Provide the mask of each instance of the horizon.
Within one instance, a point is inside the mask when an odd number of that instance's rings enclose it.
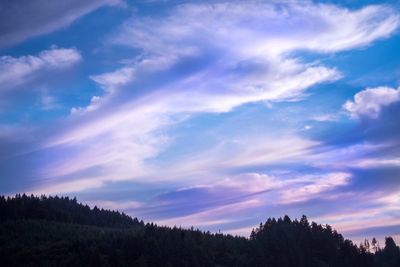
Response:
[[[247,236],[261,222],[273,217],[300,218],[303,214],[320,224],[328,224],[357,245],[366,238],[376,237],[381,243],[386,235],[400,243],[400,26],[400,5],[398,1],[302,1],[262,1],[92,0],[83,2],[72,0],[63,3],[41,0],[25,4],[15,1],[0,4],[0,154],[0,195],[11,196],[19,193],[76,197],[81,203],[121,212],[158,225],[192,227],[205,231]]]
[[[244,234],[230,233],[224,232],[220,230],[211,231],[204,229],[197,228],[193,225],[189,226],[175,225],[158,224],[155,222],[145,221],[135,216],[127,214],[125,212],[117,210],[104,208],[100,206],[94,205],[88,205],[87,203],[81,202],[75,197],[56,195],[28,195],[24,193],[19,193],[12,196],[1,196],[7,201],[25,197],[30,198],[37,198],[41,200],[55,198],[66,199],[70,201],[75,201],[78,205],[87,206],[92,211],[96,209],[103,211],[117,212],[121,215],[127,216],[131,219],[141,224],[148,225],[153,225],[161,228],[165,227],[171,229],[175,228],[184,230],[199,231],[202,233],[216,235],[220,234],[225,236],[242,237],[250,240],[251,234],[255,230],[260,229],[260,224],[264,224],[270,220],[274,220],[278,223],[280,220],[284,221],[287,216],[291,222],[299,222],[305,217],[308,222],[310,226],[314,223],[325,228],[329,226],[335,232],[340,235],[346,240],[352,241],[355,246],[360,248],[365,245],[365,241],[371,242],[373,238],[375,238],[377,242],[377,249],[384,249],[385,239],[388,237],[392,238],[397,245],[399,240],[396,240],[396,237],[389,236],[385,236],[382,240],[375,237],[369,239],[366,238],[358,240],[353,240],[345,237],[342,233],[338,232],[335,228],[328,224],[321,224],[309,218],[305,215],[298,217],[291,218],[291,217],[285,214],[281,216],[275,217],[267,217],[262,221],[257,224],[251,229],[249,233]],[[37,218],[33,217],[24,218],[26,219],[37,220],[49,220],[40,216]],[[367,252],[375,253],[372,248]],[[50,219],[49,222],[53,221],[57,222],[57,220]],[[86,225],[81,223],[74,223],[80,225],[78,224]]]

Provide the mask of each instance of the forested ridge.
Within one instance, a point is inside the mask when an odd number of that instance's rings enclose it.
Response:
[[[166,227],[144,222],[120,212],[105,210],[81,204],[74,198],[63,197],[27,196],[23,194],[12,197],[0,197],[0,266],[166,266],[174,267],[185,266],[245,266],[298,267],[400,267],[400,250],[391,237],[387,237],[384,248],[378,247],[375,242],[366,242],[362,245],[357,246],[327,225],[321,225],[314,222],[309,222],[305,216],[298,220],[292,220],[287,216],[277,219],[271,218],[252,231],[249,238],[206,232],[194,229],[186,229]]]

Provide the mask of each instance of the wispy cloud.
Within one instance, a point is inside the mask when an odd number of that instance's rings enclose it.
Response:
[[[130,82],[134,79],[134,69],[129,67],[126,67],[110,73],[107,73],[98,75],[94,75],[90,76],[91,79],[97,83],[103,88],[107,91],[110,92],[114,90],[114,89],[124,85]]]
[[[103,96],[94,96],[89,106],[85,108],[74,108],[72,112],[81,114],[76,123],[62,134],[49,140],[46,146],[55,150],[64,149],[64,144],[74,148],[70,158],[45,168],[42,173],[48,178],[76,174],[96,166],[103,170],[103,177],[114,180],[138,177],[150,173],[146,161],[156,156],[166,147],[168,138],[163,132],[173,124],[181,121],[182,115],[203,112],[226,112],[246,103],[268,100],[273,101],[300,100],[308,88],[319,83],[336,80],[341,76],[340,71],[312,62],[308,64],[290,56],[290,52],[300,49],[305,49],[320,53],[340,51],[366,45],[377,39],[386,37],[392,33],[398,24],[398,16],[389,7],[377,6],[352,11],[331,5],[324,5],[288,3],[278,9],[274,5],[252,1],[247,3],[187,4],[176,7],[163,16],[153,18],[137,17],[126,22],[117,35],[113,36],[113,42],[142,49],[143,56],[127,66],[108,73],[92,75],[92,79],[107,93]],[[288,144],[287,140],[275,150],[271,149],[280,143],[274,140],[264,144],[273,152],[254,153],[252,146],[240,146],[243,157],[223,162],[215,161],[221,167],[276,162],[280,159],[302,154],[302,150],[313,145],[313,141],[305,140]],[[152,85],[145,96],[132,93],[141,76],[151,80],[165,73],[173,73],[172,81]],[[210,163],[188,163],[187,166],[206,169],[215,164],[211,158]],[[180,71],[180,64],[189,64],[200,67],[187,72]],[[339,20],[349,24],[346,28],[336,25]],[[82,114],[86,111],[96,110],[97,114]],[[296,137],[289,140],[302,140]],[[294,24],[302,26],[293,28]]]
[[[74,48],[60,48],[54,47],[50,49],[41,51],[38,55],[27,55],[19,57],[5,56],[0,57],[0,90],[9,90],[16,86],[23,84],[28,81],[34,79],[36,75],[40,75],[45,71],[61,69],[69,67],[77,63],[82,60],[82,56],[78,50]]]
[[[309,119],[314,120],[320,122],[332,122],[337,121],[339,120],[339,116],[336,114],[321,114],[313,116]]]
[[[394,179],[399,166],[397,124],[393,123],[398,113],[387,111],[398,102],[398,89],[387,87],[370,88],[359,92],[342,107],[350,93],[340,96],[338,86],[330,86],[350,74],[325,58],[335,58],[341,52],[370,47],[374,41],[390,37],[398,29],[400,19],[397,10],[386,5],[377,5],[356,9],[307,1],[268,2],[264,1],[211,2],[172,5],[163,11],[151,13],[137,11],[118,28],[110,33],[95,56],[85,52],[84,72],[85,80],[76,90],[81,90],[79,101],[72,96],[64,104],[69,108],[58,122],[22,134],[25,128],[0,127],[0,175],[16,177],[26,182],[22,188],[28,192],[54,194],[76,194],[82,196],[91,204],[124,210],[136,216],[170,225],[199,226],[212,230],[219,225],[225,230],[244,231],[267,216],[281,216],[283,212],[297,216],[306,213],[325,222],[335,222],[350,231],[357,230],[352,223],[366,214],[351,214],[359,206],[380,218],[369,221],[368,226],[374,227],[388,217],[383,213],[396,211],[383,206],[397,206],[398,196],[392,194],[385,200],[381,194],[365,197],[371,190],[368,185],[389,194],[398,187]],[[0,86],[2,90],[10,90],[48,72],[70,67],[83,60],[78,48],[54,48],[33,55],[0,57]],[[77,4],[79,10],[67,20],[58,20],[55,27],[32,31],[32,35],[15,34],[14,42],[67,25],[83,14],[103,5],[113,5],[119,1],[91,1],[90,4]],[[53,107],[62,97],[52,92],[40,99],[44,109]],[[10,182],[3,190],[10,192],[22,187]],[[344,116],[343,109],[361,120],[351,120]],[[292,107],[293,111],[284,115],[283,106]],[[297,108],[307,104],[307,115]],[[14,163],[25,163],[30,168],[21,168]],[[334,104],[327,110],[324,103]],[[113,186],[118,189],[105,192]],[[336,220],[332,214],[343,217]]]
[[[41,0],[32,2],[18,1],[9,1],[3,2],[0,11],[0,23],[2,26],[2,33],[0,37],[0,47],[5,47],[25,40],[29,38],[51,32],[67,26],[80,17],[102,6],[109,5],[116,5],[122,2],[118,0],[95,0],[83,1],[71,0],[61,3],[55,3],[50,0]]]
[[[367,45],[379,38],[387,37],[399,26],[399,17],[394,10],[386,6],[369,6],[359,10],[350,10],[332,5],[317,4],[303,1],[299,2],[293,1],[280,4],[278,9],[275,3],[268,3],[257,1],[240,1],[233,3],[197,4],[184,4],[171,11],[165,18],[146,18],[140,19],[134,18],[125,24],[120,34],[115,37],[115,42],[128,45],[142,49],[147,52],[158,55],[169,54],[195,55],[201,52],[200,46],[211,46],[222,51],[235,52],[247,57],[273,56],[299,49],[306,49],[322,52],[333,52]]]

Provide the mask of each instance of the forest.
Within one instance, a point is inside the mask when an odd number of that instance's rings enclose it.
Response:
[[[346,239],[330,226],[309,222],[306,216],[293,220],[287,216],[278,219],[270,218],[253,230],[248,238],[217,233],[204,232],[193,228],[187,229],[159,226],[153,223],[147,223],[117,211],[106,210],[78,203],[76,198],[63,197],[29,196],[19,194],[13,197],[0,196],[0,266],[135,266],[142,267],[160,266],[175,267],[186,266],[197,267],[204,266],[305,267],[400,267],[400,250],[392,237],[386,237],[384,247],[379,247],[374,239],[358,245]]]

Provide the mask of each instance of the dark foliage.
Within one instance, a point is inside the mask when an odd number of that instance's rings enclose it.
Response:
[[[379,264],[379,266],[385,267],[400,266],[400,250],[398,246],[397,247],[392,237],[386,237],[385,244],[385,248],[383,249],[379,249],[376,253],[376,259]]]
[[[0,223],[6,220],[33,219],[38,219],[68,223],[90,225],[105,227],[110,227],[125,228],[143,225],[143,222],[139,222],[136,217],[133,219],[125,214],[120,212],[101,209],[95,207],[92,209],[86,205],[79,204],[75,198],[71,199],[67,197],[48,197],[44,196],[38,197],[17,194],[14,198],[6,198],[0,195]]]
[[[369,252],[365,246],[357,247],[344,238],[330,227],[308,222],[304,215],[299,222],[288,217],[268,220],[253,231],[250,238],[234,237],[229,235],[213,234],[193,229],[162,227],[152,224],[145,224],[122,213],[95,208],[91,209],[79,203],[74,199],[55,197],[39,197],[18,195],[14,198],[0,197],[0,266],[166,266],[170,267],[189,266],[221,266],[322,267],[349,267],[353,266],[374,267],[400,267],[400,251],[391,237],[387,238],[385,249],[377,249],[375,254]]]

